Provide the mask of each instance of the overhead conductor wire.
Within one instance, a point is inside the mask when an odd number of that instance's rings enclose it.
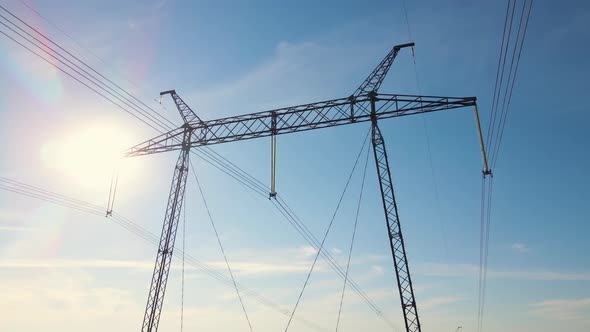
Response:
[[[530,0],[530,2],[527,14],[523,32],[520,44],[514,72],[512,81],[505,106],[503,105],[503,114],[502,123],[499,135],[492,158],[493,160],[492,165],[495,169],[496,162],[498,157],[499,151],[502,141],[504,130],[506,123],[508,112],[510,108],[510,104],[512,99],[512,95],[520,62],[522,51],[528,28],[529,20],[534,0]],[[519,26],[519,35],[527,1],[525,0],[523,6]],[[516,44],[514,50],[516,52]],[[514,57],[514,51],[513,53],[513,59]]]
[[[430,169],[432,178],[433,186],[436,202],[436,208],[438,212],[435,217],[438,221],[440,228],[442,240],[443,251],[447,259],[449,255],[447,240],[447,233],[445,224],[442,217],[441,207],[438,183],[433,160],[430,136],[426,117],[422,117],[422,121],[425,138]],[[412,53],[413,67],[415,76],[416,86],[418,91],[418,95],[422,95],[421,85],[416,61],[416,57],[414,47],[411,48]],[[408,33],[409,43],[414,41],[411,28],[407,6],[405,0],[401,0],[404,12]]]
[[[251,332],[253,331],[250,319],[248,315],[241,295],[231,268],[225,251],[220,238],[217,228],[213,219],[206,199],[203,191],[202,186],[199,180],[196,172],[193,166],[189,162],[189,166],[191,170],[196,182],[206,211],[210,222],[213,229],[220,249],[223,255],[225,263],[233,284],[246,320],[247,320],[248,325]]]
[[[184,324],[184,305],[185,283],[185,262],[186,240],[186,204],[183,205],[183,209],[182,238],[182,261],[181,284],[181,306],[180,331],[183,332]],[[186,203],[187,197],[186,192],[183,198]]]
[[[0,189],[39,200],[45,202],[69,208],[75,210],[102,217],[104,211],[104,207],[38,187],[26,184],[22,182],[0,176]],[[273,309],[289,317],[290,311],[281,307],[277,304],[250,289],[238,283],[233,283],[231,279],[227,277],[215,269],[202,262],[187,252],[175,250],[173,255],[181,260],[184,253],[187,264],[204,272],[219,281],[233,288],[237,285],[241,292],[250,296],[260,303]],[[113,213],[112,219],[115,223],[131,232],[137,236],[156,246],[159,244],[159,237],[155,234],[117,213]],[[320,327],[302,318],[297,319],[307,326],[316,330],[325,330]]]
[[[307,275],[304,283],[290,316],[284,331],[287,332],[301,300],[321,252],[322,252],[325,242],[330,231],[336,216],[349,185],[361,155],[367,143],[369,136],[370,130],[366,135],[347,180],[342,193],[341,194],[337,204],[319,247],[315,256],[313,262]]]
[[[27,38],[5,24],[3,25],[28,42],[40,49],[52,59],[71,69],[74,72],[69,72],[56,63],[49,60],[17,40],[3,31],[0,32],[5,36],[72,78],[84,86],[160,133],[165,133],[161,130],[171,130],[172,127],[149,113],[148,109],[164,120],[173,125],[173,123],[142,102],[108,78],[80,59],[51,39],[0,5],[0,8],[32,30],[57,48],[50,48],[48,44],[44,43],[30,33],[17,28],[32,39]],[[261,181],[253,177],[242,169],[208,147],[190,151],[203,160],[231,177],[238,182],[262,197],[266,197],[268,189]],[[294,227],[313,247],[317,246],[317,239],[311,234],[303,222],[296,216],[283,199],[279,197],[280,204],[273,202],[277,208],[287,219],[296,224],[300,224],[302,228]],[[355,291],[378,315],[391,325],[383,313],[350,277],[349,282]],[[343,269],[335,261],[332,255],[328,251],[321,254],[339,274],[343,277]],[[62,50],[79,62],[82,67],[58,52]],[[6,17],[2,16],[6,21],[16,27],[15,23]],[[63,33],[63,31],[45,17],[41,17],[46,21],[55,26]],[[34,44],[34,39],[46,47]],[[110,86],[100,80],[104,79],[112,85]],[[95,73],[99,76],[94,76],[91,72]],[[39,12],[33,11],[39,16]],[[122,92],[117,92],[117,88]]]
[[[370,148],[367,148],[367,152],[365,162],[363,174],[356,211],[351,241],[349,249],[345,275],[339,306],[337,319],[335,331],[337,332],[339,327],[342,309],[348,278],[352,254],[357,228],[359,217],[360,210],[363,194],[366,176],[369,157]]]
[[[529,20],[534,0],[523,0],[516,36],[512,39],[512,30],[518,1],[508,0],[507,5],[495,81],[486,143],[490,152],[491,150],[490,161],[491,169],[495,169],[509,110],[513,91],[517,75],[523,47],[528,28]],[[486,183],[486,173],[482,181],[480,240],[480,258],[478,292],[477,332],[481,332],[483,328],[483,321],[485,313],[485,305],[488,263],[492,212],[493,178],[490,174],[489,182]],[[511,55],[508,51],[512,48]],[[506,63],[510,64],[508,68]]]

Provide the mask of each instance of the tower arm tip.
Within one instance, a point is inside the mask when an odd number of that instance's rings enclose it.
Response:
[[[404,44],[396,45],[394,47],[395,50],[398,50],[402,48],[411,47],[415,46],[415,43],[413,42]]]
[[[168,91],[164,91],[160,92],[160,96],[162,96],[168,94],[176,94],[176,91],[174,90],[166,90]]]

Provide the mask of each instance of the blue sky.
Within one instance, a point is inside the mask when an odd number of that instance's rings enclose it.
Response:
[[[136,1],[32,2],[33,7],[73,37],[84,49],[15,0],[4,4],[177,123],[181,123],[172,103],[165,99],[163,109],[153,101],[161,90],[175,89],[204,120],[350,95],[393,45],[409,41],[401,2],[249,2],[150,2]],[[584,42],[590,38],[590,5],[583,1],[539,2],[535,3],[494,182],[494,202],[485,323],[485,331],[581,331],[590,329],[590,278],[588,206],[588,108],[580,98],[586,95],[590,50]],[[3,295],[1,331],[90,331],[139,329],[156,249],[111,221],[6,192],[0,194],[0,290]],[[453,331],[460,325],[469,332],[476,329],[481,160],[471,108],[382,121],[422,323],[427,331]],[[5,39],[0,37],[0,175],[103,205],[107,199],[111,168],[104,161],[112,152],[154,136],[155,132]],[[194,159],[208,202],[239,282],[288,309],[293,306],[314,254],[306,243],[272,207],[268,200],[257,196],[214,168]],[[505,2],[453,1],[407,1],[421,92],[428,95],[476,96],[487,129]],[[369,126],[363,124],[279,137],[277,189],[318,238],[325,229]],[[351,271],[354,279],[401,331],[403,327],[374,168],[370,159]],[[153,232],[159,234],[176,153],[134,159],[122,172],[116,211]],[[223,331],[247,329],[233,290],[195,269],[187,270],[185,328]],[[342,280],[321,260],[296,315],[330,330],[334,326]],[[187,191],[187,252],[225,274],[224,265],[194,180],[189,180]],[[213,147],[266,184],[269,177],[268,139]],[[325,246],[344,265],[352,229],[353,214],[362,174],[357,171]],[[375,331],[391,331],[353,292],[345,294],[341,331],[363,328]],[[410,52],[406,50],[399,55],[380,91],[386,93],[419,93]],[[171,274],[161,329],[179,329],[180,271],[177,259]],[[273,331],[284,328],[287,318],[245,296],[255,331]],[[308,327],[297,321],[291,330],[306,331]]]

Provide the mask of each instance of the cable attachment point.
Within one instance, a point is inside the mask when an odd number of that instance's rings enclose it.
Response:
[[[113,170],[113,171],[110,184],[109,195],[106,209],[106,213],[105,217],[111,217],[113,213],[113,208],[117,189],[119,177],[119,165],[117,165]]]
[[[488,160],[484,142],[483,137],[482,131],[480,123],[480,119],[478,109],[477,103],[475,103],[474,111],[476,124],[480,146],[483,162],[483,168],[482,172],[484,177],[488,175],[492,175],[492,172],[488,165]]]
[[[271,157],[270,155],[271,163],[270,167],[271,169],[271,175],[270,184],[271,182],[270,188],[269,199],[274,198],[276,199],[276,153],[276,137],[277,131],[276,127],[277,123],[277,117],[276,112],[272,112],[271,123]]]

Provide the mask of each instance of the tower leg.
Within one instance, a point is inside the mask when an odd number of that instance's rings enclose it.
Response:
[[[165,217],[155,264],[141,331],[144,332],[157,332],[159,323],[170,267],[178,225],[184,197],[189,165],[189,156],[190,148],[187,143],[190,142],[191,130],[187,128],[184,134],[184,144],[176,164],[168,200]]]
[[[394,264],[396,271],[397,284],[399,291],[402,308],[407,332],[420,332],[421,330],[411,278],[409,270],[405,247],[399,220],[398,212],[385,145],[383,138],[375,118],[372,125],[372,141],[382,200]]]

